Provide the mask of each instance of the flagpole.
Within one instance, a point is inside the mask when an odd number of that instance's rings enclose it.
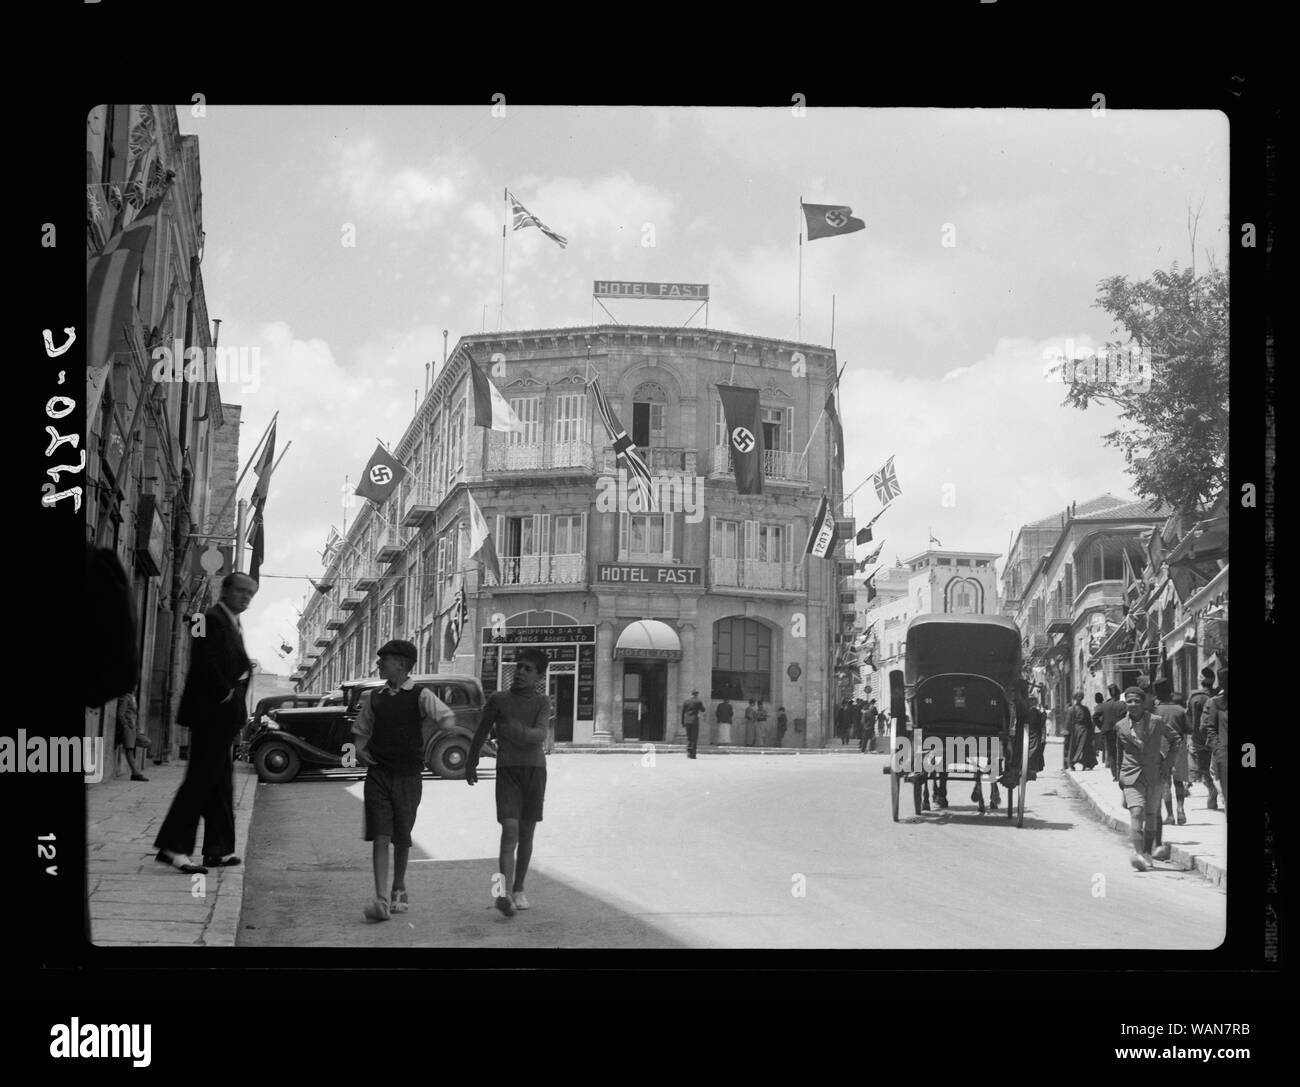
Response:
[[[500,331],[503,323],[505,275],[506,249],[506,222],[508,214],[508,190],[503,188],[503,211],[502,234],[501,274],[500,287],[500,300],[498,320],[498,331]]]
[[[221,509],[209,524],[209,528],[215,528],[228,509],[239,487],[249,470],[256,461],[258,454],[278,417],[279,411],[277,410],[258,443],[253,454],[237,479],[235,486],[231,491]]]
[[[825,414],[825,402],[820,412],[801,457],[801,461],[806,458],[811,445],[820,426],[821,421]],[[832,390],[832,396],[837,388],[841,377],[847,366],[847,360],[840,370],[836,378],[835,384]]]
[[[728,382],[729,385],[734,386],[734,377],[737,360],[737,349],[733,348],[733,360],[730,374]]]
[[[829,346],[833,348],[834,343],[835,321],[835,296],[833,292],[832,297],[832,308],[831,325],[830,344]]]
[[[796,342],[802,342],[801,321],[802,291],[802,257],[803,223],[804,214],[803,209],[803,200],[800,196],[800,220],[798,252],[798,277],[797,300],[797,327]]]

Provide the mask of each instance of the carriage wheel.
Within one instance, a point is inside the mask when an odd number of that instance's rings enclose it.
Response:
[[[891,771],[891,798],[892,818],[894,822],[899,822],[900,790],[900,775]]]
[[[923,813],[922,794],[925,783],[925,778],[919,778],[913,784],[913,794],[915,814],[919,816]]]

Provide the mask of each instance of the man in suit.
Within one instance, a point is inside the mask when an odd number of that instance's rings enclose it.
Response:
[[[190,667],[176,721],[191,730],[190,757],[186,775],[155,841],[157,860],[186,872],[205,872],[207,867],[237,865],[241,859],[234,855],[235,828],[233,804],[232,743],[244,722],[246,689],[251,667],[244,648],[239,616],[249,607],[259,585],[250,575],[236,572],[223,579],[220,600],[194,627]],[[204,822],[203,866],[191,861],[200,817]]]
[[[1108,687],[1108,698],[1102,703],[1100,732],[1107,765],[1112,773],[1112,778],[1117,784],[1119,777],[1119,759],[1116,729],[1119,721],[1127,715],[1127,706],[1121,697],[1118,685],[1111,683]]]

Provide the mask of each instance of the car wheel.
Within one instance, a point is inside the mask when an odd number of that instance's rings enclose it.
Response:
[[[255,767],[261,781],[269,783],[281,783],[290,781],[298,774],[301,764],[298,753],[289,745],[281,741],[269,741],[258,748],[253,759]]]
[[[466,740],[459,738],[451,738],[440,741],[433,747],[428,759],[429,768],[437,777],[453,780],[465,778],[469,746]]]

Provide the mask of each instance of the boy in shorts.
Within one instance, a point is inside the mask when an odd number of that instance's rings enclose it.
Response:
[[[542,820],[546,777],[544,746],[548,733],[550,714],[549,698],[537,692],[537,683],[544,678],[550,661],[544,652],[529,648],[519,652],[510,691],[495,691],[487,701],[468,754],[466,780],[470,786],[476,785],[479,754],[492,726],[496,725],[497,741],[496,800],[498,821],[502,828],[499,859],[503,895],[496,895],[494,904],[507,918],[530,907],[523,888],[531,858],[535,825]]]
[[[376,896],[363,912],[371,921],[388,921],[391,912],[404,913],[409,908],[404,879],[412,840],[411,833],[421,796],[424,747],[442,725],[451,721],[453,712],[427,688],[417,687],[409,675],[417,660],[416,647],[408,641],[392,640],[378,651],[378,670],[386,685],[363,693],[352,731],[356,737],[357,760],[368,767],[364,788],[364,840],[373,842],[372,857]],[[388,895],[389,842],[393,847],[393,873],[391,905]]]

